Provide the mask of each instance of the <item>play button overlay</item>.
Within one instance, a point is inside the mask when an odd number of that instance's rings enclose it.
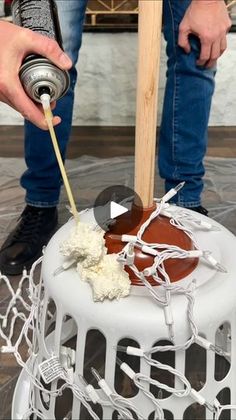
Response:
[[[122,233],[126,233],[132,230],[137,226],[138,226],[142,218],[143,212],[143,208],[141,199],[135,192],[135,191],[128,187],[120,185],[116,185],[104,189],[97,197],[94,204],[94,214],[96,221],[100,227],[107,231],[108,230],[116,229],[117,226],[122,224]]]
[[[116,203],[116,202],[111,201],[110,206],[110,215],[112,219],[113,219],[129,211],[127,208],[121,205]]]

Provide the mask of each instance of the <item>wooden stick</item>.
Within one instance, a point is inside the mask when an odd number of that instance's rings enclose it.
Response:
[[[231,2],[226,5],[227,9],[229,9],[234,5],[236,5],[236,0],[232,0]]]
[[[138,41],[139,45],[138,52],[137,100],[136,111],[136,127],[135,150],[135,191],[141,199],[144,208],[150,208],[153,204],[154,185],[155,163],[156,137],[157,113],[157,98],[159,79],[160,56],[161,40],[162,12],[162,0],[139,0],[139,30]]]
[[[79,215],[78,212],[76,208],[75,202],[69,182],[65,169],[62,159],[55,132],[52,122],[52,116],[51,109],[49,108],[44,111],[45,112],[45,116],[48,126],[54,150],[60,170],[61,174],[67,194],[68,198],[71,208],[72,213],[76,221],[80,220],[79,219]]]

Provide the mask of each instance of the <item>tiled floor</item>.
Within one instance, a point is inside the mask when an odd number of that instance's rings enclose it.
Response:
[[[127,156],[103,159],[85,156],[66,163],[78,206],[81,209],[92,206],[98,193],[107,186],[120,184],[133,187],[133,171],[134,165],[132,156]],[[210,211],[210,216],[214,218],[236,234],[236,159],[232,158],[215,158],[207,157],[206,162],[205,190],[203,196],[203,203]],[[23,159],[17,158],[0,158],[0,241],[3,241],[7,234],[13,226],[22,209],[24,200],[23,193],[18,184],[20,175],[24,167]],[[15,383],[20,370],[13,359],[11,355],[2,355],[0,352],[0,419],[10,419],[10,412],[12,395]],[[62,224],[68,219],[69,215],[67,208],[66,210],[67,200],[63,190],[60,206],[60,223]],[[0,314],[3,309],[9,297],[7,292],[0,284]],[[156,182],[156,196],[160,196],[163,190],[163,184],[157,177]],[[12,286],[17,287],[18,278],[11,278]]]

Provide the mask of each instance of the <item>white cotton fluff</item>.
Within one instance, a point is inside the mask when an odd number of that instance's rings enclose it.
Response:
[[[117,299],[129,295],[131,283],[128,274],[124,269],[121,263],[117,261],[117,254],[107,254],[107,249],[105,246],[104,232],[102,229],[94,230],[94,226],[84,223],[78,222],[77,226],[73,230],[67,240],[60,244],[60,252],[66,257],[70,259],[74,259],[77,264],[77,269],[83,281],[87,281],[91,286],[93,293],[93,297],[94,301],[102,301],[106,298],[111,300],[116,298]]]
[[[107,250],[105,246],[104,232],[102,229],[94,230],[94,227],[88,224],[84,223],[78,222],[75,229],[71,233],[68,239],[63,242],[60,246],[60,252],[65,256],[74,259],[78,262],[78,260],[83,267],[89,267],[93,266],[98,263],[104,254],[106,254]]]
[[[127,272],[123,268],[120,262],[117,261],[117,254],[108,254],[103,256],[103,257],[98,264],[88,268],[84,268],[79,262],[77,265],[77,269],[80,275],[82,280],[89,282],[92,288],[93,292],[93,297],[94,301],[102,301],[106,298],[109,298],[111,300],[115,298],[118,299],[125,296],[129,295],[131,283]]]

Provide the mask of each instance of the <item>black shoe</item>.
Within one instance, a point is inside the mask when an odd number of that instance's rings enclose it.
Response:
[[[10,2],[4,2],[4,11],[5,17],[7,17],[11,16],[11,6]]]
[[[202,206],[196,206],[198,207],[194,207],[190,208],[186,207],[187,208],[194,211],[199,213],[205,216],[209,215],[208,214],[208,210],[206,209]]]
[[[24,268],[29,269],[32,265],[42,253],[43,246],[47,244],[50,238],[55,231],[58,220],[57,209],[56,207],[48,208],[40,208],[27,205],[21,215],[18,223],[16,227],[9,235],[0,250],[0,270],[3,274],[12,275],[16,275],[21,274]]]

